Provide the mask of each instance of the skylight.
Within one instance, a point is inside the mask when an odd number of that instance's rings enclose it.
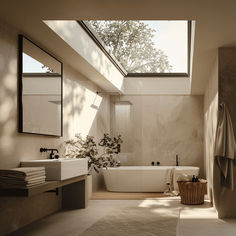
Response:
[[[87,28],[95,39],[102,44],[106,52],[110,57],[119,69],[123,71],[125,75],[148,75],[152,74],[167,75],[188,75],[189,59],[189,25],[188,21],[90,21],[92,20],[82,22]]]

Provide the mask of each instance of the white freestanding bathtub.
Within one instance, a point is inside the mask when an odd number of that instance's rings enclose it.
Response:
[[[121,192],[164,192],[168,188],[167,183],[174,181],[174,189],[178,189],[176,182],[179,174],[198,175],[199,173],[199,167],[183,166],[185,167],[179,166],[123,166],[119,167],[112,168],[114,167],[103,168],[103,173],[106,187],[108,191]]]

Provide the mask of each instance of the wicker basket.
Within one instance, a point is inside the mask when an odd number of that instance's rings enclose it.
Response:
[[[192,205],[203,204],[204,202],[204,196],[207,192],[207,181],[205,180],[201,180],[198,182],[181,181],[177,181],[178,183],[180,193],[181,201],[182,204],[188,204]]]

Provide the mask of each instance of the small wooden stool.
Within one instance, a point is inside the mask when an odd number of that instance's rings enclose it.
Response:
[[[204,196],[207,192],[207,181],[203,179],[200,179],[199,182],[181,181],[177,181],[179,188],[181,200],[181,203],[184,204],[194,205],[203,204],[204,202]]]

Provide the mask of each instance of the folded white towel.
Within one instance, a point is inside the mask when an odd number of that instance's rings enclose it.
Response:
[[[22,168],[6,169],[0,169],[0,176],[4,176],[8,175],[18,177],[24,177],[33,175],[38,174],[45,173],[45,167],[20,167]]]
[[[24,189],[33,187],[41,185],[45,183],[45,181],[38,181],[40,182],[29,184],[23,184],[25,185],[17,184],[8,184],[0,182],[0,187],[3,188],[7,188],[7,189],[11,188],[20,189]]]
[[[0,174],[0,178],[7,178],[11,179],[24,180],[28,180],[33,179],[39,177],[45,176],[46,175],[45,171],[40,171],[42,172],[37,172],[37,173],[25,176],[16,175],[12,174]]]
[[[21,167],[23,168],[5,169],[1,169],[0,172],[0,187],[5,188],[27,188],[37,186],[42,184],[45,183],[46,175],[45,171],[45,167]]]
[[[4,177],[0,177],[0,182],[3,182],[9,184],[27,184],[34,183],[40,181],[45,181],[46,177],[47,176],[40,176],[40,177],[29,179],[25,180],[25,179],[12,178]]]
[[[182,174],[178,177],[177,181],[192,181],[192,175]]]

